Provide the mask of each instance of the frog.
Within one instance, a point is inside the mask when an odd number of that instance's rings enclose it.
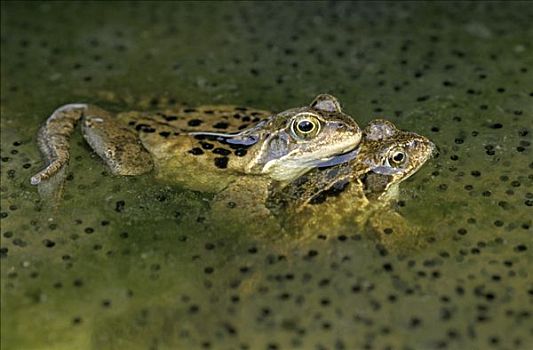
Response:
[[[113,175],[136,176],[154,172],[158,179],[190,189],[205,192],[220,192],[245,175],[267,179],[282,183],[291,181],[318,165],[332,160],[335,156],[355,148],[361,140],[362,132],[354,118],[344,113],[337,98],[328,94],[319,94],[309,105],[288,109],[279,113],[252,108],[228,105],[211,105],[192,108],[187,106],[159,111],[136,111],[113,113],[95,105],[81,103],[67,104],[55,110],[39,131],[37,138],[39,147],[48,162],[47,167],[31,178],[32,185],[39,185],[50,181],[57,174],[63,172],[70,158],[69,140],[77,124],[81,124],[82,135],[92,149],[106,164]]]
[[[398,231],[395,237],[418,234],[418,230],[403,219],[399,214],[392,210],[391,204],[398,197],[400,184],[418,171],[435,154],[436,146],[429,139],[413,132],[400,130],[391,122],[384,119],[377,119],[370,122],[363,131],[362,140],[354,150],[337,156],[343,159],[336,164],[327,164],[317,167],[287,184],[280,186],[272,183],[268,184],[258,209],[249,203],[243,206],[247,211],[262,212],[261,225],[267,225],[267,216],[264,206],[277,221],[279,228],[289,235],[297,234],[300,238],[313,237],[318,233],[360,230],[372,231],[384,241],[392,230]],[[232,199],[223,198],[227,201]]]

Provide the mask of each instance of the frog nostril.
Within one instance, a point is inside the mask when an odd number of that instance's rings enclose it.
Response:
[[[343,130],[347,129],[345,124],[338,122],[332,122],[331,125],[332,129],[339,130]]]

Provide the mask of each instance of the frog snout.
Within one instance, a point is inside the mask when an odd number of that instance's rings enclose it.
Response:
[[[359,130],[357,127],[351,126],[345,123],[337,122],[332,122],[331,125],[331,127],[337,131],[350,131],[354,133],[358,132]]]
[[[430,142],[430,146],[432,149],[431,156],[436,158],[439,157],[440,153],[440,148],[436,145],[434,143]]]

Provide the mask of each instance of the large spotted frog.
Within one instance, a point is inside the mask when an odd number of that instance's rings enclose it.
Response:
[[[83,104],[70,104],[59,108],[50,116],[39,132],[38,143],[49,164],[46,168],[31,178],[32,185],[45,182],[64,169],[70,158],[69,139],[76,125],[80,120],[83,135],[90,146],[106,163],[115,175],[137,175],[150,172],[154,167],[159,178],[191,189],[213,192],[219,192],[243,175],[255,175],[282,183],[289,182],[322,163],[330,161],[337,155],[354,149],[361,140],[361,130],[351,117],[343,113],[337,99],[331,95],[323,94],[316,97],[309,106],[291,109],[275,114],[250,108],[230,106],[207,106],[155,112],[127,112],[114,114],[93,105]]]

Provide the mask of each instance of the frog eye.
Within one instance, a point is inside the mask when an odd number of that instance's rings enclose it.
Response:
[[[404,149],[400,148],[396,148],[391,151],[387,160],[389,165],[393,167],[398,167],[404,164],[407,160],[407,155],[404,150]]]
[[[297,138],[304,139],[310,138],[316,136],[319,132],[321,127],[320,120],[312,114],[307,113],[303,113],[296,116],[293,121],[291,125],[291,131]]]

